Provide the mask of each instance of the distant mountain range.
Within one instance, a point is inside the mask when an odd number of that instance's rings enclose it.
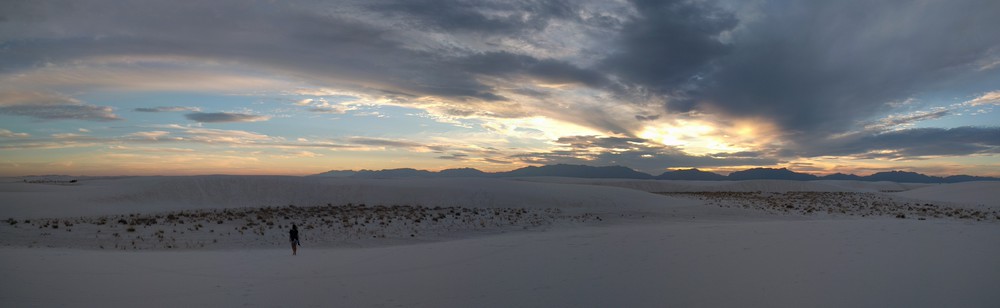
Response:
[[[433,177],[437,178],[448,177],[535,177],[542,176],[588,178],[650,179],[667,180],[733,181],[740,180],[758,180],[762,179],[807,181],[816,180],[886,181],[912,183],[950,183],[972,181],[1000,181],[1000,178],[959,175],[945,177],[931,176],[913,172],[895,171],[881,172],[866,176],[839,173],[823,176],[795,172],[784,168],[779,169],[769,168],[756,168],[733,172],[727,176],[695,169],[678,170],[668,171],[656,176],[634,170],[628,167],[616,166],[594,167],[596,166],[557,164],[559,165],[531,166],[504,172],[485,172],[471,168],[448,169],[437,172],[409,168],[378,170],[333,170],[311,176],[328,177],[374,178]]]

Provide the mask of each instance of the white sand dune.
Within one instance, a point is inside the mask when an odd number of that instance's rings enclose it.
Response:
[[[894,192],[905,191],[934,185],[936,184],[910,183],[900,183],[884,181],[873,182],[869,181],[836,180],[835,180],[822,180],[818,181],[811,181],[815,183],[819,183],[831,186],[840,187],[856,191],[867,192]]]
[[[1000,302],[995,286],[1000,284],[1000,226],[996,222],[954,218],[898,219],[883,216],[862,218],[770,214],[711,206],[696,198],[675,198],[646,192],[730,191],[749,192],[827,191],[870,192],[907,188],[905,192],[880,194],[914,199],[996,204],[998,183],[967,183],[918,187],[885,183],[761,181],[723,182],[605,180],[553,178],[510,179],[339,179],[263,176],[196,176],[85,179],[74,185],[0,183],[0,218],[66,217],[296,204],[301,206],[352,203],[547,209],[625,217],[611,222],[561,223],[538,229],[446,235],[424,239],[387,241],[369,238],[358,245],[305,246],[294,258],[282,240],[285,230],[260,228],[261,235],[237,233],[250,244],[211,249],[153,250],[137,251],[49,248],[57,239],[98,229],[79,225],[72,228],[17,230],[20,234],[49,233],[28,240],[34,248],[15,245],[13,239],[0,240],[0,301],[6,306],[147,306],[550,307],[661,307],[665,306],[842,307],[988,307]],[[305,239],[315,238],[317,231],[303,230]],[[134,238],[141,232],[113,231]],[[125,225],[101,226],[122,230]]]
[[[993,208],[1000,208],[1000,182],[994,181],[984,181],[980,182],[967,182],[947,184],[934,185],[897,193],[895,194],[904,197],[923,200],[949,202],[983,205]]]
[[[784,221],[745,223],[682,223],[594,227],[522,233],[426,244],[352,249],[303,249],[295,258],[285,249],[258,250],[117,252],[56,249],[0,249],[0,297],[6,306],[155,306],[430,307],[991,307],[1000,301],[996,286],[1000,284],[1000,229],[996,225],[880,219],[876,220]]]

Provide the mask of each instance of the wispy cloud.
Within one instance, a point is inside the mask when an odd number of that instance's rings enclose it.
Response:
[[[9,138],[23,138],[30,137],[30,134],[26,133],[18,133],[5,129],[0,129],[0,137]]]
[[[310,103],[311,108],[306,109],[311,112],[323,113],[340,114],[344,114],[348,111],[353,109],[347,106],[339,104],[333,104],[321,99],[322,100],[311,100]]]
[[[468,159],[470,155],[466,154],[458,153],[454,153],[452,154],[440,156],[436,157],[439,159],[447,160],[464,161]]]
[[[24,105],[0,106],[0,114],[4,114],[31,117],[43,120],[76,120],[99,121],[110,121],[121,120],[113,112],[112,107],[81,104],[49,104],[45,105]]]
[[[197,112],[201,110],[200,108],[196,107],[174,106],[158,106],[160,107],[146,108],[135,108],[134,111],[139,112],[149,112],[153,113],[158,112],[187,112],[192,111]]]
[[[380,146],[399,147],[423,147],[424,145],[420,143],[408,141],[400,140],[395,140],[378,138],[358,137],[348,138],[349,142],[357,144],[368,145]]]
[[[43,92],[6,91],[0,90],[0,114],[30,117],[42,120],[75,120],[98,121],[113,121],[121,119],[114,112],[113,108],[106,106],[99,106],[88,104],[76,99],[56,93]]]
[[[119,145],[108,146],[108,148],[116,152],[133,152],[156,153],[193,153],[197,152],[196,150],[187,148],[163,147],[135,147]]]
[[[175,125],[172,128],[180,129],[186,135],[182,137],[184,141],[194,141],[208,143],[222,143],[245,144],[249,144],[253,142],[259,142],[274,141],[279,139],[263,134],[240,130],[232,130],[214,129],[190,127],[186,127]]]
[[[1000,105],[1000,90],[996,91],[993,91],[985,93],[982,95],[971,100],[964,102],[964,104],[970,106],[993,105]]]
[[[84,137],[85,135],[78,134],[74,133],[57,133],[55,134],[51,134],[51,137],[57,139],[71,139],[79,137]]]
[[[148,140],[153,140],[153,141],[162,139],[163,137],[168,136],[171,132],[163,131],[145,131],[141,132],[130,133],[124,137],[126,138],[136,138]]]
[[[398,148],[405,148],[422,151],[438,151],[438,152],[447,150],[449,147],[444,145],[430,144],[425,144],[411,141],[364,137],[353,137],[346,140],[349,144],[372,146]]]
[[[268,116],[234,113],[218,112],[212,113],[208,113],[197,112],[186,114],[185,117],[190,120],[203,123],[214,123],[237,122],[252,122],[265,121],[271,118]]]
[[[911,126],[917,122],[941,118],[949,115],[953,112],[953,108],[941,107],[926,111],[917,111],[906,114],[893,114],[881,119],[874,123],[866,125],[865,129],[869,131],[882,131],[894,129],[901,129]]]
[[[280,155],[273,155],[273,157],[278,158],[312,158],[321,157],[325,155],[309,151],[296,151],[294,152],[286,152],[286,154]]]

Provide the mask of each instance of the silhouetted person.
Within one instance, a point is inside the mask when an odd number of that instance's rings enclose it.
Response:
[[[293,224],[292,227],[289,232],[291,245],[293,251],[293,255],[297,255],[297,248],[299,244],[299,238],[298,231],[296,225]]]

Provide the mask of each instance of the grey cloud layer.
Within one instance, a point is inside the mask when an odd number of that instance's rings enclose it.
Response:
[[[414,0],[410,1],[372,1],[365,6],[389,18],[403,18],[410,24],[429,30],[440,31],[465,31],[503,35],[508,35],[512,32],[516,32],[545,29],[551,18],[576,18],[575,6],[570,1],[503,1],[431,0]]]
[[[735,27],[738,21],[733,14],[721,10],[707,2],[683,1],[655,1],[639,0],[633,1],[640,16],[626,23],[618,40],[618,51],[604,60],[603,68],[635,83],[663,93],[670,93],[693,81],[697,76],[707,74],[710,63],[727,54],[731,47],[717,40],[720,34]]]
[[[926,90],[953,87],[975,78],[1000,80],[997,71],[982,71],[973,66],[978,60],[1000,57],[1000,18],[1000,2],[986,0],[941,1],[848,1],[776,2],[782,5],[767,5],[766,17],[747,23],[733,35],[732,49],[729,55],[720,59],[715,73],[709,75],[695,96],[731,114],[763,115],[774,119],[785,128],[804,132],[804,139],[832,131],[844,131],[857,121],[886,110],[889,102],[903,99]]]
[[[544,83],[573,84],[610,94],[605,105],[567,108],[586,112],[580,123],[628,136],[640,121],[657,121],[661,114],[613,117],[601,112],[625,104],[637,104],[651,97],[667,102],[661,116],[694,110],[772,119],[801,146],[834,148],[822,143],[825,136],[850,130],[855,125],[889,109],[888,102],[901,100],[925,90],[947,88],[971,79],[1000,79],[1000,69],[982,69],[975,65],[1000,59],[1000,2],[991,0],[915,1],[765,1],[734,11],[731,5],[696,0],[632,1],[627,3],[564,1],[403,1],[363,1],[282,3],[230,1],[188,2],[138,1],[4,1],[0,6],[0,74],[12,73],[53,63],[64,64],[83,58],[110,55],[172,55],[232,61],[323,84],[342,85],[405,98],[436,97],[447,101],[456,111],[481,110],[481,106],[510,102],[505,93],[533,96],[544,101],[555,91],[501,88],[489,80],[536,80]],[[76,112],[86,119],[109,120],[116,118],[106,107],[72,104],[38,111],[28,107],[3,107],[2,113],[49,119]],[[562,36],[598,44],[553,57],[532,50],[560,44],[548,40]],[[217,113],[192,113],[186,117],[199,122],[249,121],[254,116]],[[574,32],[539,34],[556,29],[584,29]],[[567,114],[563,107],[554,107],[545,114]],[[922,140],[926,143],[953,144],[942,140]],[[894,145],[909,148],[902,137]],[[439,43],[416,42],[435,37]]]
[[[109,121],[120,120],[111,107],[91,105],[69,97],[54,93],[37,92],[5,91],[0,87],[0,114],[30,117],[41,120],[66,120]]]
[[[993,154],[1000,153],[1000,127],[968,127],[946,128],[919,128],[900,130],[876,134],[860,134],[848,136],[827,142],[821,146],[805,149],[800,155],[806,156],[847,155],[869,158],[887,158],[896,159],[919,158],[927,156],[938,156],[984,154]]]

